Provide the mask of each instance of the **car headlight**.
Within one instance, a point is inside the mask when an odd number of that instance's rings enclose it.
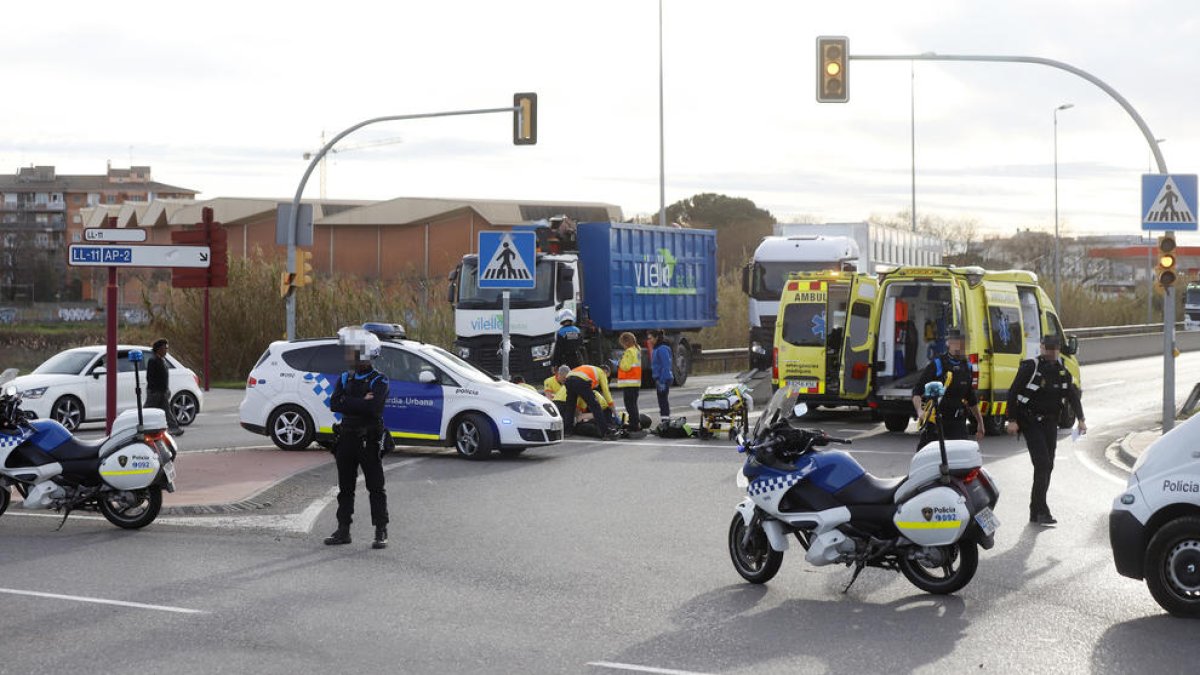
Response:
[[[25,399],[37,399],[43,396],[49,387],[40,387],[21,392],[21,397]]]
[[[530,416],[542,416],[546,414],[539,405],[528,401],[517,401],[506,404],[506,407],[520,414]]]
[[[469,359],[470,357],[471,351],[469,347],[463,347],[461,346],[457,348],[457,354],[460,358],[465,359]]]
[[[536,360],[544,360],[550,358],[551,346],[547,344],[545,345],[536,345],[532,346],[531,351],[532,358]]]

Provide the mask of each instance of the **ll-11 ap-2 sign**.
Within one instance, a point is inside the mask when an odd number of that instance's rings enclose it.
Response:
[[[73,266],[110,267],[198,268],[209,268],[211,259],[210,246],[166,245],[106,245],[72,244],[69,248],[68,265]]]

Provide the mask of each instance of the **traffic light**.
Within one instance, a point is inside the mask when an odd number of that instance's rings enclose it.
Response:
[[[1156,284],[1165,290],[1172,286],[1177,281],[1177,268],[1176,241],[1173,235],[1164,235],[1158,239],[1158,264],[1156,268]]]
[[[312,284],[313,278],[312,251],[298,251],[297,268],[295,279],[295,286],[300,287]]]
[[[281,272],[280,293],[281,297],[286,298],[292,291],[295,286],[294,283],[296,275],[288,272]]]
[[[537,93],[516,93],[514,97],[513,104],[515,108],[513,118],[513,145],[534,145],[537,141]]]
[[[848,101],[848,37],[817,37],[817,101],[823,103],[830,102],[843,103]]]

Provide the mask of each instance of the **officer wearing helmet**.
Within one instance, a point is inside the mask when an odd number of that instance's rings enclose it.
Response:
[[[567,365],[571,370],[583,365],[582,349],[583,335],[580,329],[574,325],[575,315],[572,310],[565,308],[557,312],[556,319],[561,326],[556,334],[552,358],[552,369],[556,369],[562,365]]]
[[[389,386],[387,378],[373,367],[372,361],[381,354],[381,344],[376,336],[359,328],[342,328],[338,333],[339,344],[343,347],[350,369],[339,377],[330,400],[330,411],[342,414],[335,452],[339,487],[336,531],[323,542],[327,545],[338,545],[351,543],[350,529],[354,507],[358,471],[361,466],[369,496],[372,524],[375,529],[374,549],[386,548],[388,515],[382,457],[385,448],[387,431],[383,423],[383,413]]]

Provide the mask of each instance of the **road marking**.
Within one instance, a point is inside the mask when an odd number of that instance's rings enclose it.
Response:
[[[620,663],[599,661],[600,662],[590,662],[585,665],[594,667],[648,673],[653,673],[663,675],[705,675],[695,671],[688,671]]]
[[[156,605],[89,597],[57,594],[4,588],[0,588],[0,593],[54,599],[100,604],[185,614],[205,614],[210,613],[202,610]]]
[[[1090,392],[1099,389],[1124,384],[1127,382],[1124,380],[1115,380],[1117,381],[1112,381],[1094,385],[1088,385],[1088,391]]]

